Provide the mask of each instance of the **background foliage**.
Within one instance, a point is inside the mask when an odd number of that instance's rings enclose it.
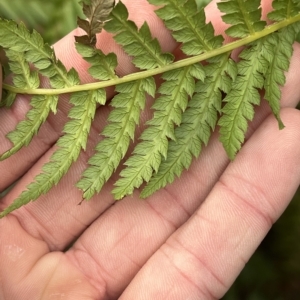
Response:
[[[3,17],[15,20],[22,20],[28,28],[34,28],[41,33],[44,39],[51,44],[52,44],[60,38],[76,27],[76,18],[75,16],[82,12],[77,0],[52,0],[48,1],[36,0],[26,0],[26,2],[21,0],[0,0],[0,16]]]
[[[226,300],[263,300],[267,299],[278,300],[293,300],[299,299],[300,291],[300,225],[299,221],[300,211],[300,188],[292,202],[284,214],[271,230],[227,294],[223,299]],[[53,0],[49,1],[37,0],[27,0],[25,5],[24,0],[0,0],[0,17],[10,18],[16,20],[21,20],[30,28],[34,28],[39,31],[48,43],[52,44],[66,34],[76,27],[76,17],[80,12],[80,8],[77,0]],[[207,4],[211,0],[196,0],[199,6]]]

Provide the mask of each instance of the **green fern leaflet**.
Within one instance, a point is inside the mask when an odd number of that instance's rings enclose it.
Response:
[[[163,52],[157,39],[152,36],[149,25],[145,22],[139,27],[130,18],[126,7],[120,0],[116,5],[114,0],[90,0],[81,4],[85,19],[78,18],[77,23],[87,34],[75,37],[76,50],[90,66],[88,71],[96,82],[82,85],[75,69],[67,70],[63,63],[57,59],[54,51],[36,31],[29,32],[24,25],[0,18],[0,46],[5,50],[12,76],[11,85],[3,84],[3,98],[0,105],[9,108],[20,93],[31,97],[30,108],[26,116],[7,137],[12,143],[11,148],[0,156],[1,160],[7,159],[23,147],[28,146],[51,112],[55,113],[62,94],[69,94],[71,107],[62,137],[58,139],[55,152],[39,174],[10,206],[0,213],[0,218],[46,193],[63,177],[85,148],[97,106],[106,104],[106,87],[115,87],[115,95],[110,103],[111,109],[106,125],[101,134],[102,138],[96,147],[94,155],[89,159],[87,167],[77,185],[82,192],[83,199],[88,200],[98,193],[122,164],[123,166],[112,192],[116,200],[131,194],[145,184],[140,197],[145,198],[172,182],[191,166],[193,158],[197,158],[210,139],[212,132],[219,126],[220,139],[230,159],[234,158],[244,142],[248,124],[254,117],[254,107],[260,104],[262,89],[281,130],[284,126],[280,116],[280,89],[285,83],[285,73],[288,69],[293,51],[293,44],[300,32],[300,6],[298,0],[274,0],[272,4],[273,9],[268,15],[268,20],[262,20],[261,0],[221,0],[218,4],[224,22],[229,25],[225,33],[235,41],[225,44],[223,36],[216,35],[212,24],[207,22],[204,8],[194,0],[148,0],[150,4],[157,6],[156,13],[178,43],[185,58],[177,61],[172,54]],[[117,75],[118,59],[115,53],[105,54],[95,46],[102,30],[112,33],[115,40],[132,59],[137,72],[121,77]],[[136,127],[142,123],[140,118],[148,98],[154,98],[152,118],[146,122],[140,137],[136,139]],[[232,52],[243,46],[237,61],[232,59]],[[42,88],[41,83],[47,79],[51,88]],[[133,152],[128,151],[135,141]]]

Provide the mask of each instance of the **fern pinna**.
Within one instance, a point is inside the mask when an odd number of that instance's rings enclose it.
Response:
[[[39,175],[35,179],[8,208],[1,212],[0,217],[38,198],[58,182],[85,148],[91,125],[97,106],[106,104],[106,87],[115,86],[115,95],[110,104],[112,108],[105,127],[101,134],[103,138],[95,148],[95,153],[89,160],[88,165],[77,185],[86,201],[98,193],[128,154],[112,193],[116,199],[122,199],[146,183],[140,195],[143,199],[170,183],[192,164],[193,157],[198,157],[218,124],[220,139],[230,159],[234,158],[244,141],[248,121],[252,120],[254,115],[254,105],[259,105],[262,90],[281,128],[285,127],[280,118],[280,87],[285,84],[285,76],[293,50],[292,46],[300,30],[300,5],[298,0],[274,0],[272,4],[273,9],[268,15],[268,20],[262,20],[260,0],[221,0],[218,4],[224,22],[229,25],[225,33],[235,41],[225,44],[223,37],[215,34],[212,24],[206,22],[205,11],[197,7],[195,0],[147,0],[150,4],[158,6],[156,13],[180,45],[185,58],[177,62],[172,54],[163,52],[157,39],[153,38],[146,22],[139,27],[129,18],[126,7],[120,0],[116,5],[114,0],[90,0],[81,4],[87,19],[78,18],[78,24],[87,34],[75,38],[77,52],[90,64],[89,73],[97,82],[81,85],[76,69],[67,70],[56,57],[53,49],[47,45],[36,31],[30,32],[21,24],[0,18],[0,44],[6,52],[12,77],[12,84],[3,84],[3,96],[1,106],[11,107],[17,94],[31,95],[31,107],[25,119],[18,124],[15,130],[7,135],[13,146],[0,156],[1,161],[8,158],[30,142],[51,111],[55,113],[60,95],[69,93],[72,106],[62,136],[57,142],[57,149]],[[95,47],[98,35],[103,29],[113,34],[115,40],[132,59],[137,71],[120,78],[115,71],[118,64],[117,56],[113,53],[105,54]],[[147,123],[132,153],[127,152],[135,136],[136,127],[140,122],[140,115],[145,107],[147,95],[157,99],[152,106],[153,116]],[[231,59],[232,51],[242,46],[238,61]],[[50,89],[41,88],[40,81],[49,79]],[[156,87],[155,75],[160,77],[161,85]]]

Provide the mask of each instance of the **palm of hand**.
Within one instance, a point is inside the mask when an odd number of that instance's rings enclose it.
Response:
[[[251,124],[246,143],[234,162],[230,164],[215,134],[201,156],[181,178],[145,201],[138,200],[138,193],[115,204],[110,193],[111,183],[93,200],[78,206],[82,194],[74,187],[87,161],[87,156],[83,153],[62,182],[41,199],[17,211],[0,221],[0,257],[1,299],[120,299],[213,299],[222,297],[273,223],[281,214],[298,186],[300,174],[296,161],[299,156],[299,112],[294,109],[298,101],[300,90],[293,72],[298,69],[300,51],[298,46],[295,52],[282,100],[282,117],[287,128],[279,133],[275,120],[264,105],[260,107],[256,118]],[[68,109],[62,101],[58,115],[49,119],[32,145],[7,161],[1,162],[2,178],[0,182],[0,191],[28,171],[15,187],[2,201],[1,206],[7,206],[31,181],[54,150],[52,144],[58,137]],[[149,19],[154,33],[162,42],[167,51],[171,51],[176,47],[169,34],[154,17],[153,12],[143,1],[127,1],[133,19]],[[83,81],[89,79],[85,71],[87,66],[77,59],[73,45],[73,33],[55,45],[58,56],[68,65],[75,65],[81,71]],[[12,127],[28,108],[27,99],[17,99],[14,110],[0,112],[2,122]],[[108,108],[103,106],[98,111],[90,139],[89,152],[98,140]],[[104,33],[100,47],[111,50],[114,45],[110,36]],[[121,53],[119,59],[124,62],[118,72],[123,74],[132,68],[127,58]],[[7,129],[1,128],[1,153],[8,143],[3,137]],[[208,10],[216,20],[213,3]]]

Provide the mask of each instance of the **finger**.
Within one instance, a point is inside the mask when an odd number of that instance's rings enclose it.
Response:
[[[5,161],[0,162],[0,167],[3,172],[0,182],[0,191],[4,189],[25,173],[55,142],[61,134],[64,125],[67,120],[67,115],[70,108],[68,97],[62,96],[58,105],[58,111],[56,115],[51,114],[29,146],[23,148],[17,153]],[[135,19],[139,26],[145,21],[149,22],[153,36],[157,37],[161,44],[164,51],[173,51],[177,45],[154,12],[152,7],[146,0],[136,1],[124,1],[129,11],[129,18]],[[74,35],[82,35],[82,30],[78,29],[61,40],[54,45],[54,49],[58,58],[63,62],[68,69],[74,67],[78,72],[83,83],[91,82],[93,80],[87,71],[89,65],[80,56],[77,52],[74,45]],[[0,153],[3,153],[11,147],[11,143],[4,137],[8,132],[14,130],[16,126],[25,116],[29,109],[29,104],[28,97],[19,96],[11,109],[4,109],[0,110],[0,120],[5,125],[0,127]],[[105,53],[114,52],[117,54],[120,63],[117,69],[118,76],[123,76],[135,70],[130,59],[114,41],[112,35],[104,31],[99,36],[97,47],[101,48]],[[112,96],[113,90],[108,90],[108,97]]]
[[[112,186],[112,181],[107,184],[99,196],[95,197],[93,201],[88,202],[81,206],[76,206],[81,199],[81,194],[74,186],[79,177],[85,165],[86,159],[84,152],[76,163],[71,169],[58,186],[54,188],[45,196],[40,197],[39,201],[33,203],[14,213],[19,217],[21,223],[33,236],[38,237],[46,241],[51,249],[63,249],[74,239],[94,220],[114,202],[110,194]],[[157,193],[152,199],[155,204],[155,209],[159,210],[160,205],[171,207],[176,206],[171,196],[176,194],[182,208],[191,213],[199,206],[228,164],[228,159],[218,140],[217,133],[212,138],[210,144],[202,153],[200,159],[194,162],[189,171],[185,173],[172,185],[165,188],[161,193]],[[39,173],[44,160],[47,160],[51,153],[49,153],[48,157],[44,157],[34,168],[5,199],[4,205],[8,205],[14,198],[18,196],[19,191],[24,189],[29,182],[31,182],[33,175]],[[259,110],[248,134],[249,137],[253,132],[270,112],[269,108],[264,104]],[[186,213],[182,219],[171,220],[179,226],[189,217]],[[99,123],[103,122],[103,117],[99,114],[95,123]],[[180,208],[174,207],[174,211],[178,211],[178,215],[182,215]],[[283,105],[290,100],[284,97],[282,100]],[[296,58],[293,62],[297,65],[299,62]],[[164,217],[169,220],[172,217],[167,215]],[[163,198],[163,201],[157,201],[158,198]],[[295,88],[299,86],[295,81]],[[296,51],[295,56],[300,55]]]
[[[277,132],[274,119],[270,117],[266,120],[249,140],[233,162],[228,167],[205,201],[199,209],[180,229],[176,231],[145,265],[129,286],[120,299],[220,299],[229,288],[272,225],[282,213],[288,204],[299,185],[300,177],[300,167],[298,158],[300,154],[299,140],[300,134],[298,127],[300,116],[299,110],[285,109],[282,116],[287,126],[285,131]]]

